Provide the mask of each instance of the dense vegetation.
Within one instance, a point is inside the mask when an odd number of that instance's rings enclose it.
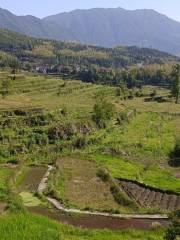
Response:
[[[180,210],[171,215],[171,223],[166,233],[165,240],[175,240],[179,237],[177,236],[180,236]]]
[[[41,40],[25,37],[25,36],[4,30],[0,30],[0,50],[2,51],[0,54],[0,66],[3,67],[7,65],[12,66],[14,65],[16,68],[21,67],[26,70],[32,70],[40,73],[59,74],[64,77],[69,77],[79,79],[86,82],[100,83],[113,85],[117,85],[124,82],[130,87],[136,86],[140,86],[143,84],[164,85],[169,83],[169,79],[168,77],[171,70],[171,64],[179,60],[178,58],[166,53],[151,49],[132,47],[120,47],[109,49],[78,44],[79,43],[69,43],[46,40]],[[165,65],[167,63],[171,63],[169,66]],[[13,58],[9,58],[11,54]]]
[[[26,159],[33,164],[46,161],[50,163],[60,154],[77,152],[86,153],[93,155],[93,159],[103,163],[117,177],[121,176],[131,179],[137,179],[146,183],[157,187],[179,191],[178,180],[173,176],[171,168],[162,170],[161,175],[157,173],[160,167],[160,163],[162,158],[166,159],[173,155],[174,150],[178,155],[177,146],[177,141],[179,134],[179,128],[178,116],[174,116],[172,119],[167,116],[156,113],[156,111],[164,113],[169,111],[176,114],[179,114],[179,105],[175,105],[174,101],[170,96],[168,90],[156,90],[156,98],[160,97],[166,101],[160,102],[153,99],[154,93],[154,88],[144,88],[132,98],[127,98],[123,95],[119,96],[115,87],[107,87],[103,85],[95,85],[74,81],[61,80],[54,78],[47,78],[20,74],[13,80],[9,80],[10,84],[5,95],[3,90],[3,99],[0,104],[1,110],[1,149],[0,158],[2,163],[7,162],[18,162]],[[119,158],[99,157],[103,153],[122,157]],[[120,162],[124,165],[123,170],[117,167]],[[147,112],[142,113],[142,111],[148,111],[148,108],[155,113]],[[156,158],[156,163],[152,164],[152,158]],[[2,76],[8,75],[5,71]],[[4,82],[4,76],[0,82]],[[168,164],[168,159],[164,162]],[[159,166],[156,164],[159,160]]]

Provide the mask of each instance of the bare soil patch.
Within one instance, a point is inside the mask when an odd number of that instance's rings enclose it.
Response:
[[[119,219],[109,217],[97,216],[85,216],[68,214],[54,209],[46,209],[48,208],[37,206],[39,207],[32,207],[28,208],[30,212],[40,215],[42,215],[55,220],[61,223],[71,225],[77,227],[92,229],[109,229],[113,230],[132,229],[148,230],[152,229],[153,225],[158,224],[164,227],[168,227],[168,220],[156,219],[158,220],[144,219]]]
[[[180,178],[180,171],[179,171],[175,173],[174,172],[174,176],[177,178]]]

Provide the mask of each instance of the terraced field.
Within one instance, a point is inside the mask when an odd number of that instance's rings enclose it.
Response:
[[[56,110],[59,108],[64,107],[68,108],[69,112],[73,114],[73,118],[80,115],[81,113],[85,113],[90,110],[92,110],[88,108],[93,106],[94,100],[94,96],[99,92],[103,92],[107,95],[111,97],[115,92],[114,88],[101,85],[97,85],[89,83],[84,83],[80,81],[74,80],[63,80],[58,77],[46,76],[38,76],[31,74],[25,73],[21,74],[17,74],[15,80],[10,80],[14,77],[7,73],[9,72],[4,72],[3,74],[4,78],[0,78],[0,94],[7,90],[5,89],[1,89],[4,79],[9,79],[8,93],[0,102],[0,109],[38,108],[42,108],[49,111]]]
[[[32,193],[37,191],[38,189],[39,183],[43,177],[47,170],[47,168],[42,166],[42,167],[40,166],[38,167],[34,167],[30,168],[27,174],[23,180],[23,181],[19,188],[22,191],[27,191],[32,192]]]
[[[124,208],[123,206],[119,206],[113,197],[110,191],[109,186],[100,179],[97,175],[98,167],[95,163],[91,161],[87,161],[77,158],[71,158],[65,157],[67,158],[62,158],[57,160],[56,165],[57,165],[57,169],[54,173],[50,175],[49,184],[49,188],[50,186],[55,193],[56,191],[56,197],[68,207],[74,207],[78,209],[88,209],[105,211],[111,211],[111,209],[121,209],[121,211],[131,211],[131,209]]]
[[[143,185],[128,181],[126,181],[120,180],[120,185],[127,195],[133,199],[141,206],[145,208],[157,209],[168,211],[174,211],[180,208],[180,195],[161,191],[157,190],[157,189],[144,186]]]
[[[152,108],[153,102],[144,102],[144,97],[136,97],[132,100],[122,100],[116,93],[115,88],[98,84],[89,84],[74,80],[64,80],[50,76],[39,76],[24,73],[16,76],[16,80],[12,80],[7,95],[2,95],[0,103],[0,163],[4,166],[8,166],[0,170],[0,201],[0,212],[4,210],[3,200],[6,204],[7,195],[11,188],[9,181],[11,175],[16,169],[8,169],[9,164],[16,167],[18,172],[15,187],[18,196],[22,200],[21,204],[27,207],[31,212],[46,216],[50,218],[77,226],[92,228],[98,228],[123,229],[129,227],[140,229],[151,229],[154,222],[148,219],[144,220],[115,220],[111,218],[96,217],[84,218],[77,215],[73,219],[71,214],[60,213],[59,209],[47,208],[47,202],[36,196],[39,184],[46,171],[48,165],[56,165],[57,169],[50,175],[47,188],[45,193],[64,204],[65,207],[85,211],[92,211],[114,213],[141,213],[168,213],[180,207],[179,195],[171,194],[151,188],[125,181],[122,184],[125,194],[120,191],[123,195],[127,195],[137,202],[140,207],[134,210],[133,206],[127,206],[116,201],[123,198],[115,194],[111,186],[98,176],[98,168],[107,169],[111,174],[113,178],[121,178],[138,181],[153,187],[165,190],[170,190],[180,193],[178,175],[179,169],[168,166],[168,154],[174,149],[175,141],[175,135],[179,136],[179,108],[171,102],[173,115],[160,114],[156,111],[169,112],[169,103],[158,104],[158,108]],[[100,129],[93,120],[93,107],[98,102],[98,98],[104,98],[115,106],[115,116],[108,122],[106,129]],[[122,123],[118,123],[117,119],[136,109],[133,119],[125,119]],[[167,226],[168,220],[157,220],[163,226]],[[7,72],[0,80],[0,86],[5,77],[9,80]],[[158,90],[158,94],[162,95],[164,90]],[[9,200],[17,201],[11,195]],[[154,112],[146,112],[148,107]],[[147,88],[150,95],[153,89]],[[59,161],[56,159],[64,159]]]
[[[10,89],[11,94],[20,94],[18,93],[24,94],[45,93],[53,93],[64,94],[71,94],[77,91],[83,91],[88,89],[90,90],[100,88],[98,87],[100,86],[91,84],[83,83],[81,81],[77,81],[73,80],[69,81],[68,80],[64,81],[61,79],[57,77],[48,77],[28,75],[26,76],[22,75],[16,75],[16,79],[15,80],[11,80],[11,84]],[[2,80],[0,77],[0,86],[1,88],[3,78]],[[7,77],[8,78],[12,77],[5,74],[3,75]]]

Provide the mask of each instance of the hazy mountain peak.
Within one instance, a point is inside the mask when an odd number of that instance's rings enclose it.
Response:
[[[103,8],[92,8],[94,9],[81,10],[79,9],[68,12],[58,14],[41,19],[35,17],[30,15],[26,16],[17,16],[4,9],[0,9],[0,27],[26,34],[35,37],[50,38],[58,40],[77,41],[87,44],[97,45],[107,47],[111,47],[119,45],[133,45],[143,47],[155,48],[175,54],[180,52],[180,23],[171,19],[164,15],[159,13],[152,9],[146,9],[128,10],[121,8],[111,8],[107,9]]]

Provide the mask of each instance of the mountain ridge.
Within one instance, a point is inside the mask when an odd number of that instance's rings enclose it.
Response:
[[[177,55],[180,51],[180,23],[152,9],[146,9],[128,10],[121,8],[96,8],[83,10],[79,9],[50,16],[41,19],[31,15],[21,16],[17,16],[9,11],[0,8],[0,28],[4,28],[30,36],[40,38],[68,41],[76,41],[81,43],[106,47],[112,47],[122,45],[144,47],[153,48],[171,53]]]

